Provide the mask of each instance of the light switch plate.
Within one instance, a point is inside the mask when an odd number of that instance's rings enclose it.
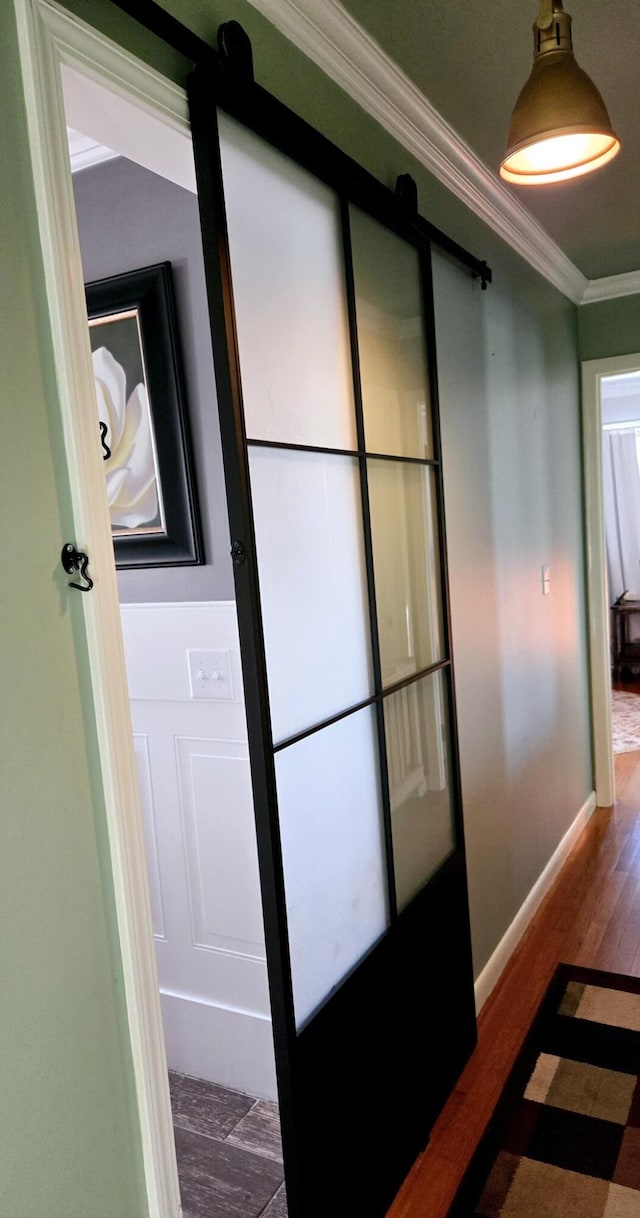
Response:
[[[233,691],[231,673],[231,657],[229,651],[198,650],[187,650],[191,697],[195,699],[220,700],[233,700]]]

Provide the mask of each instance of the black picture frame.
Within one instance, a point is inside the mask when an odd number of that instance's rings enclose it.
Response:
[[[85,289],[91,347],[100,415],[98,425],[109,498],[116,568],[133,568],[199,564],[203,561],[200,525],[188,425],[171,264],[164,262],[86,284]]]

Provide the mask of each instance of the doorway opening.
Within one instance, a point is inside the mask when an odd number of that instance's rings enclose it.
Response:
[[[154,351],[166,334],[144,320],[144,298],[137,309],[91,308],[90,334],[110,524],[114,536],[120,611],[160,999],[182,1207],[186,1218],[206,1213],[248,1218],[286,1215],[274,1061],[242,677],[227,522],[227,511],[193,160],[189,132],[177,132],[70,66],[61,70],[80,252],[88,301],[120,299],[131,283],[161,267],[176,330],[171,352]],[[164,525],[163,501],[171,492],[171,470],[154,460],[167,406],[164,387],[151,377],[152,363],[162,354],[179,380],[184,410],[184,456],[196,468],[190,512],[194,531],[202,530],[202,562],[158,558],[147,542]]]
[[[611,611],[612,708],[613,753],[640,751],[640,371],[602,377],[600,383],[602,421],[604,509],[608,588]]]
[[[625,690],[621,677],[633,677],[636,633],[634,607],[636,591],[640,597],[640,548],[634,544],[632,518],[622,504],[625,497],[633,504],[633,485],[639,479],[634,423],[640,416],[640,354],[582,362],[582,383],[586,528],[588,561],[587,574],[591,668],[591,688],[595,785],[598,805],[609,806],[615,801],[613,755],[624,743],[625,725],[622,721],[623,712],[630,710],[635,721],[634,682]],[[616,719],[615,743],[612,723],[614,694]],[[636,566],[638,590],[633,587]]]

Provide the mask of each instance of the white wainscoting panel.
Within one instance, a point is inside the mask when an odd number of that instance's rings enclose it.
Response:
[[[193,942],[196,947],[250,953],[264,959],[262,915],[259,886],[255,883],[258,865],[247,749],[243,743],[182,739],[177,742],[185,849],[193,925]]]
[[[235,606],[233,602],[121,605],[122,623],[141,796],[158,969],[168,1063],[171,1068],[255,1095],[275,1099],[276,1089],[256,841]],[[188,650],[212,650],[230,653],[232,700],[207,700],[190,696]]]

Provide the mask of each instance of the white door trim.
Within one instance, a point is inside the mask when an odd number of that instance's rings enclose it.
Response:
[[[95,392],[86,320],[82,269],[67,148],[60,68],[65,63],[103,82],[177,129],[189,131],[185,93],[49,0],[14,0],[17,22],[33,172],[55,360],[58,395],[76,534],[72,540],[88,553],[95,585],[91,594],[81,599],[89,660],[129,1032],[138,1109],[149,1218],[177,1218],[181,1210],[147,878],[116,579],[103,471],[92,408]]]
[[[609,614],[606,573],[606,556],[604,522],[602,453],[601,384],[603,377],[640,370],[640,353],[582,362],[582,377],[583,448],[587,566],[587,599],[590,659],[594,778],[598,806],[610,806],[615,800],[611,715],[611,692]]]

